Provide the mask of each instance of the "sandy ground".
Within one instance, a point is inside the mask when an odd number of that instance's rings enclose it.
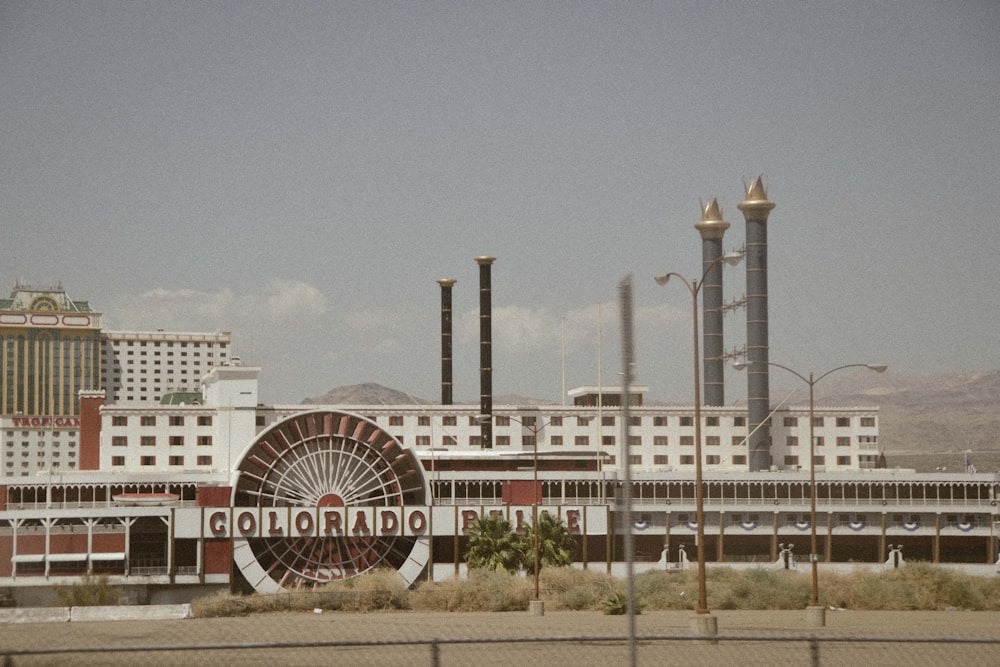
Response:
[[[524,612],[498,613],[441,613],[407,612],[360,614],[333,613],[264,615],[242,618],[139,622],[126,621],[9,625],[0,627],[0,654],[11,656],[12,665],[308,665],[479,666],[483,667],[629,665],[633,656],[628,641],[629,619],[592,612],[548,612],[539,618]],[[690,664],[718,665],[872,665],[884,666],[1000,665],[1000,612],[887,612],[827,611],[825,627],[808,628],[804,611],[717,611],[718,643],[695,639],[691,632],[692,612],[649,612],[636,617],[635,663],[642,665]],[[18,649],[70,647],[81,650],[43,656],[15,655]],[[212,649],[208,646],[278,644],[279,648]],[[130,647],[183,647],[193,650],[122,651]],[[327,648],[308,644],[335,641],[359,643],[355,646]],[[457,640],[461,643],[429,644],[432,639]]]

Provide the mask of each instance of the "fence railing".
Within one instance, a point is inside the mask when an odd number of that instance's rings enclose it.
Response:
[[[200,664],[225,664],[235,655],[246,653],[246,660],[259,656],[258,651],[269,651],[268,655],[302,656],[306,651],[322,649],[324,661],[336,660],[330,650],[344,649],[353,660],[363,659],[366,650],[383,652],[395,648],[407,648],[406,664],[431,666],[468,664],[470,652],[487,650],[494,654],[501,649],[513,657],[520,648],[537,660],[539,646],[549,645],[556,656],[574,647],[585,647],[592,659],[596,657],[595,651],[624,651],[634,644],[639,645],[646,656],[662,658],[668,643],[672,659],[718,660],[730,655],[747,657],[747,652],[765,661],[767,655],[781,654],[782,659],[815,666],[841,664],[850,658],[837,650],[846,647],[854,651],[863,650],[868,657],[878,661],[873,653],[879,649],[881,658],[892,657],[891,664],[930,665],[941,664],[941,658],[951,664],[989,664],[1000,649],[1000,638],[952,637],[745,635],[654,634],[629,637],[620,635],[544,637],[500,637],[413,639],[335,640],[131,646],[55,647],[0,650],[4,665],[17,664],[20,658],[59,656],[68,659],[98,656],[105,664],[125,664],[137,654],[149,654],[154,664],[186,664],[188,653],[197,651]],[[426,663],[413,648],[426,649]]]

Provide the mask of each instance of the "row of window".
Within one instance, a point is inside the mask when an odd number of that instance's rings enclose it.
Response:
[[[587,435],[576,435],[573,439],[573,446],[589,447],[592,439]],[[498,447],[506,447],[511,445],[511,437],[507,435],[494,435],[494,445]],[[440,445],[446,447],[458,446],[458,436],[442,435]],[[417,435],[414,443],[418,447],[431,447],[431,435]],[[710,436],[704,437],[704,446],[709,447],[721,447],[721,436]],[[548,447],[559,447],[566,444],[562,435],[553,435],[548,438]],[[521,449],[532,449],[535,445],[535,436],[521,436]],[[653,447],[669,447],[669,436],[653,436]],[[616,447],[616,435],[602,435],[601,447]],[[679,438],[679,445],[683,447],[694,447],[694,436],[682,434]],[[851,436],[836,437],[836,447],[851,447]],[[736,447],[745,446],[746,436],[731,436],[731,446]],[[630,447],[639,447],[643,445],[642,436],[630,435],[629,440]],[[481,442],[480,435],[470,435],[467,440],[470,447],[479,447]],[[798,446],[798,438],[788,435],[785,446],[794,447]],[[824,440],[819,436],[816,440],[816,447],[824,447]],[[396,438],[402,443],[405,437],[397,434]],[[866,438],[859,438],[859,442],[870,443]]]
[[[38,440],[37,444],[39,448],[59,448],[61,444],[60,441],[55,441],[47,442],[43,440]],[[8,449],[14,447],[15,443],[14,441],[6,441],[6,446]],[[21,441],[21,447],[29,447],[31,443],[28,441]],[[70,448],[76,447],[76,441],[70,441],[67,443]]]
[[[498,415],[493,418],[495,426],[507,426],[519,424],[527,428],[535,428],[538,423],[538,418],[533,416],[514,418],[508,416]],[[668,427],[671,419],[676,420],[680,427],[693,427],[693,416],[653,416],[652,420],[655,427]],[[553,416],[538,426],[539,429],[547,427],[560,427],[564,425],[564,416]],[[578,427],[588,427],[596,417],[590,416],[578,416],[574,418]],[[875,417],[859,417],[860,427],[873,428],[877,425]],[[839,428],[847,428],[851,426],[851,417],[835,417],[835,426]],[[404,417],[400,415],[391,415],[388,419],[388,426],[404,426]],[[720,426],[720,416],[708,416],[704,418],[706,428]],[[442,426],[457,426],[458,417],[453,415],[442,416]],[[616,415],[603,415],[601,419],[601,426],[616,426]],[[431,426],[431,417],[427,415],[417,415],[417,426]],[[799,417],[785,417],[783,423],[785,427],[794,427],[798,425]],[[746,417],[734,416],[731,424],[738,427],[746,425]],[[629,423],[633,426],[641,426],[643,416],[630,416]],[[471,426],[481,425],[478,416],[468,416],[468,423]],[[824,427],[825,417],[814,417],[814,426]]]
[[[147,447],[155,447],[157,443],[157,436],[139,436],[139,442],[140,446]],[[185,445],[185,437],[181,435],[172,435],[168,437],[168,444],[172,447],[180,447]],[[115,447],[128,447],[128,436],[116,436],[111,437],[111,445]],[[211,435],[200,435],[196,437],[196,446],[212,446],[213,442]]]
[[[31,456],[31,452],[27,451],[22,451],[22,457],[26,458]],[[61,453],[57,451],[51,452],[51,456],[54,458],[60,457]],[[15,457],[13,451],[7,451],[5,455],[9,458]],[[67,457],[74,458],[76,455],[76,453],[71,451],[67,453]],[[43,453],[40,455],[44,455],[44,451]]]
[[[185,465],[185,457],[181,455],[172,455],[168,457],[168,464],[171,466],[181,466]],[[208,455],[200,455],[196,457],[196,464],[199,466],[208,466],[212,465],[212,456]],[[156,456],[140,456],[140,465],[145,466],[156,466]],[[113,456],[110,464],[114,467],[125,467],[125,456]]]
[[[52,468],[61,468],[60,462],[56,461],[51,463],[43,461],[37,461],[37,468],[41,469]],[[20,468],[30,468],[30,463],[26,461],[22,461]],[[69,461],[67,465],[68,468],[75,469],[77,464],[73,461]],[[7,461],[6,466],[9,469],[14,468],[14,461]],[[26,472],[21,475],[28,475]]]
[[[836,436],[835,441],[837,447],[851,447],[851,436]],[[799,438],[796,436],[786,436],[786,447],[797,447],[799,444]],[[878,441],[872,436],[859,436],[859,443],[872,444]],[[825,446],[825,441],[823,436],[815,436],[815,447],[821,447]]]
[[[860,426],[866,428],[874,428],[876,425],[876,418],[870,417],[859,417]],[[783,425],[786,427],[794,427],[799,425],[799,417],[783,417]],[[835,427],[850,427],[851,418],[847,417],[837,417],[835,420]],[[820,427],[824,426],[824,417],[814,417],[813,422],[813,427]]]
[[[121,415],[116,415],[111,417],[111,425],[118,427],[128,426],[129,416]],[[141,415],[139,418],[140,422],[140,426],[157,426],[157,417],[154,415]],[[169,426],[185,426],[185,416],[181,415],[171,415],[167,417]],[[198,415],[196,421],[198,426],[212,426],[212,415]]]

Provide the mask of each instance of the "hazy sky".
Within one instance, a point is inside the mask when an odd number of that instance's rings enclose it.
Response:
[[[440,277],[455,277],[455,396],[478,402],[478,255],[493,255],[494,390],[560,401],[564,349],[567,387],[597,383],[599,351],[604,383],[617,383],[620,366],[617,284],[633,273],[638,383],[650,385],[650,397],[683,403],[691,397],[691,297],[679,283],[656,287],[652,276],[670,271],[700,276],[699,202],[717,195],[727,222],[726,248],[744,242],[743,181],[763,174],[775,207],[769,222],[770,359],[808,372],[851,362],[881,361],[900,374],[1000,368],[1000,3],[984,2],[404,2],[0,2],[0,289],[61,281],[72,299],[88,300],[110,329],[231,330],[243,362],[262,366],[262,400],[293,403],[336,386],[372,381],[431,399],[440,397]],[[726,348],[744,343],[745,321],[740,312],[726,320]],[[725,269],[727,299],[743,294],[745,268]],[[745,376],[729,372],[727,399],[745,395]]]

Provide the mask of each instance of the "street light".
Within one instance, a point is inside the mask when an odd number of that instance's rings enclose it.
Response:
[[[815,440],[814,435],[814,387],[819,381],[835,372],[849,368],[867,368],[881,374],[887,369],[887,365],[871,364],[848,364],[836,367],[823,373],[817,377],[810,371],[808,378],[796,371],[786,366],[768,361],[767,365],[783,369],[797,377],[809,386],[809,458],[810,480],[810,520],[811,540],[810,547],[811,581],[810,608],[821,610],[813,620],[815,625],[825,625],[825,609],[819,606],[818,593],[818,566],[816,518]],[[737,370],[742,370],[756,362],[736,361],[732,366]]]
[[[530,606],[531,614],[539,616],[544,615],[544,602],[540,600],[540,545],[538,519],[539,496],[538,473],[538,433],[548,425],[549,420],[539,424],[536,417],[533,422],[529,424],[522,420],[508,415],[502,416],[530,430],[533,436],[533,493],[532,516],[533,548],[533,574],[534,594]],[[481,422],[491,419],[491,415],[479,415],[477,419]]]
[[[678,273],[671,272],[654,278],[658,285],[664,285],[673,277],[678,278],[688,289],[692,298],[693,328],[694,391],[695,453],[696,488],[697,553],[698,567],[698,599],[696,615],[708,615],[704,543],[704,504],[702,484],[702,450],[701,433],[700,364],[698,310],[698,295],[707,275],[717,264],[724,262],[731,266],[738,265],[744,256],[740,253],[730,253],[718,257],[707,264],[700,280],[688,280]]]

